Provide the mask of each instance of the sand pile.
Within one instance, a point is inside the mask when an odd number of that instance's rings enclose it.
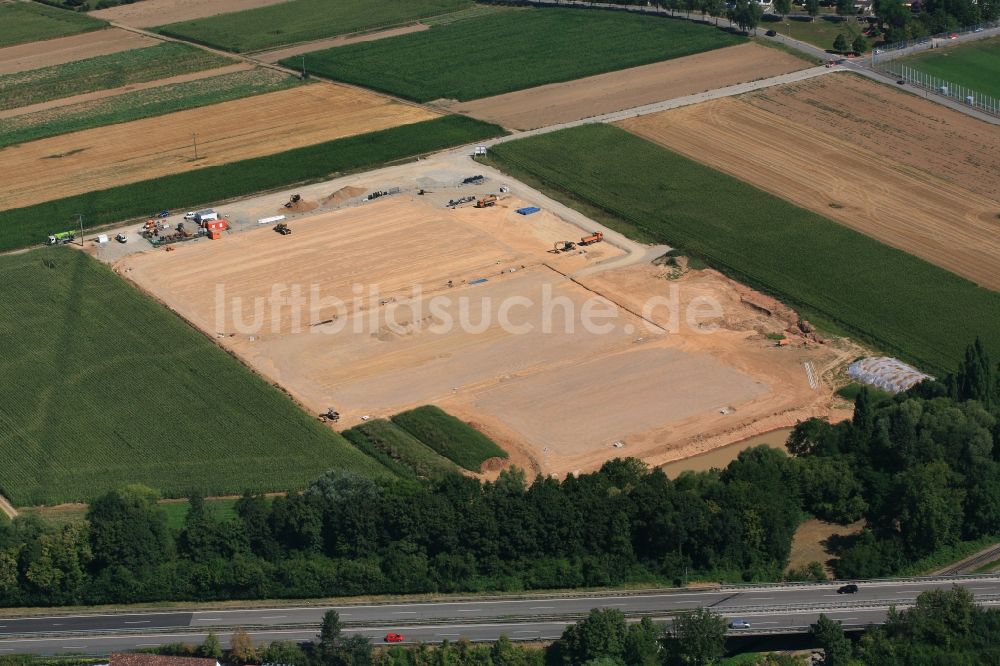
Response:
[[[289,212],[298,213],[311,211],[319,207],[318,202],[301,199],[289,206],[283,206],[277,211],[280,213],[285,213]]]
[[[347,186],[338,190],[322,200],[323,205],[336,204],[342,203],[352,198],[358,197],[364,194],[367,191],[363,188],[352,186]]]

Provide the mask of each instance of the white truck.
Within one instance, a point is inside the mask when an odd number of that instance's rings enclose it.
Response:
[[[219,219],[219,214],[213,209],[198,210],[200,211],[187,212],[184,216],[184,220],[191,220],[200,225],[204,222],[209,221],[214,221]]]

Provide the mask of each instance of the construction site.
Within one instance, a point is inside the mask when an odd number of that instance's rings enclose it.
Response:
[[[473,424],[507,449],[512,463],[536,473],[566,474],[598,467],[607,459],[628,454],[658,464],[700,453],[816,415],[830,415],[846,406],[834,397],[831,379],[851,360],[851,351],[804,334],[793,312],[709,270],[688,271],[683,257],[663,257],[670,248],[639,245],[464,155],[445,156],[228,204],[225,210],[227,229],[218,242],[202,239],[153,250],[149,244],[111,244],[88,249],[137,286],[168,306],[317,415],[337,413],[328,425],[339,429],[424,404],[435,404]]]

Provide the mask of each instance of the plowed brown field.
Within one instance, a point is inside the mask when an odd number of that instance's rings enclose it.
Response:
[[[279,3],[287,0],[145,0],[90,12],[94,17],[135,27],[148,27],[211,16],[219,14],[246,10]]]
[[[559,83],[453,105],[451,110],[516,129],[530,129],[582,119],[706,91],[713,89],[801,70],[809,65],[805,61],[777,50],[749,43],[657,63],[589,77],[565,83]]]
[[[0,194],[0,209],[9,209],[201,167],[216,165],[293,149],[356,134],[417,122],[435,117],[434,113],[368,92],[338,85],[316,84],[133,122],[88,130],[0,149],[0,162],[4,167],[4,187]],[[192,135],[197,133],[198,159],[194,160]]]
[[[942,267],[990,288],[1000,289],[1000,163],[1000,129],[912,96],[855,76],[837,75],[633,119],[620,123],[626,129]]]

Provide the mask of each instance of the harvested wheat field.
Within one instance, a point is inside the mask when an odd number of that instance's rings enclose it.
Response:
[[[315,84],[123,124],[97,128],[0,149],[0,162],[5,166],[5,188],[0,194],[0,211],[184,171],[271,154],[352,135],[413,123],[436,117],[434,113],[369,92],[337,85]],[[197,135],[198,159],[194,159],[192,133]]]
[[[455,192],[436,188],[433,196],[400,195],[295,219],[290,237],[262,229],[179,245],[171,252],[149,250],[119,260],[114,269],[169,306],[316,413],[335,406],[347,428],[366,416],[383,417],[420,404],[433,403],[475,424],[511,452],[513,462],[534,471],[559,474],[598,467],[606,460],[626,453],[658,462],[686,456],[809,416],[829,413],[830,388],[811,389],[802,362],[814,361],[817,374],[840,360],[839,353],[824,346],[776,348],[755,329],[782,330],[788,322],[743,303],[736,287],[710,271],[671,282],[648,264],[590,274],[600,261],[624,259],[623,251],[606,242],[566,255],[548,252],[556,240],[579,237],[582,231],[545,210],[525,218],[513,212],[526,203],[510,195],[492,209],[442,207]],[[682,325],[672,333],[668,315],[651,311],[645,320],[636,299],[668,295],[673,284],[683,284],[681,302],[717,293],[727,299],[716,335]],[[592,312],[597,327],[583,323],[584,311]],[[579,283],[566,276],[586,270]],[[615,306],[626,301],[631,312]]]
[[[207,17],[225,13],[236,12],[280,3],[287,0],[142,0],[142,1],[89,12],[93,17],[134,27],[149,27],[182,21]]]
[[[835,75],[623,121],[621,127],[965,277],[985,287],[1000,289],[1000,160],[1000,129],[911,95],[850,75]]]
[[[56,65],[108,54],[155,45],[158,41],[147,36],[116,28],[109,28],[58,38],[12,46],[0,49],[0,75],[7,74]]]
[[[508,128],[525,130],[582,119],[697,93],[712,89],[765,78],[804,69],[808,63],[784,52],[750,43],[739,45],[620,71],[588,77],[565,83],[552,84],[478,100],[450,105],[449,110],[496,123]]]

